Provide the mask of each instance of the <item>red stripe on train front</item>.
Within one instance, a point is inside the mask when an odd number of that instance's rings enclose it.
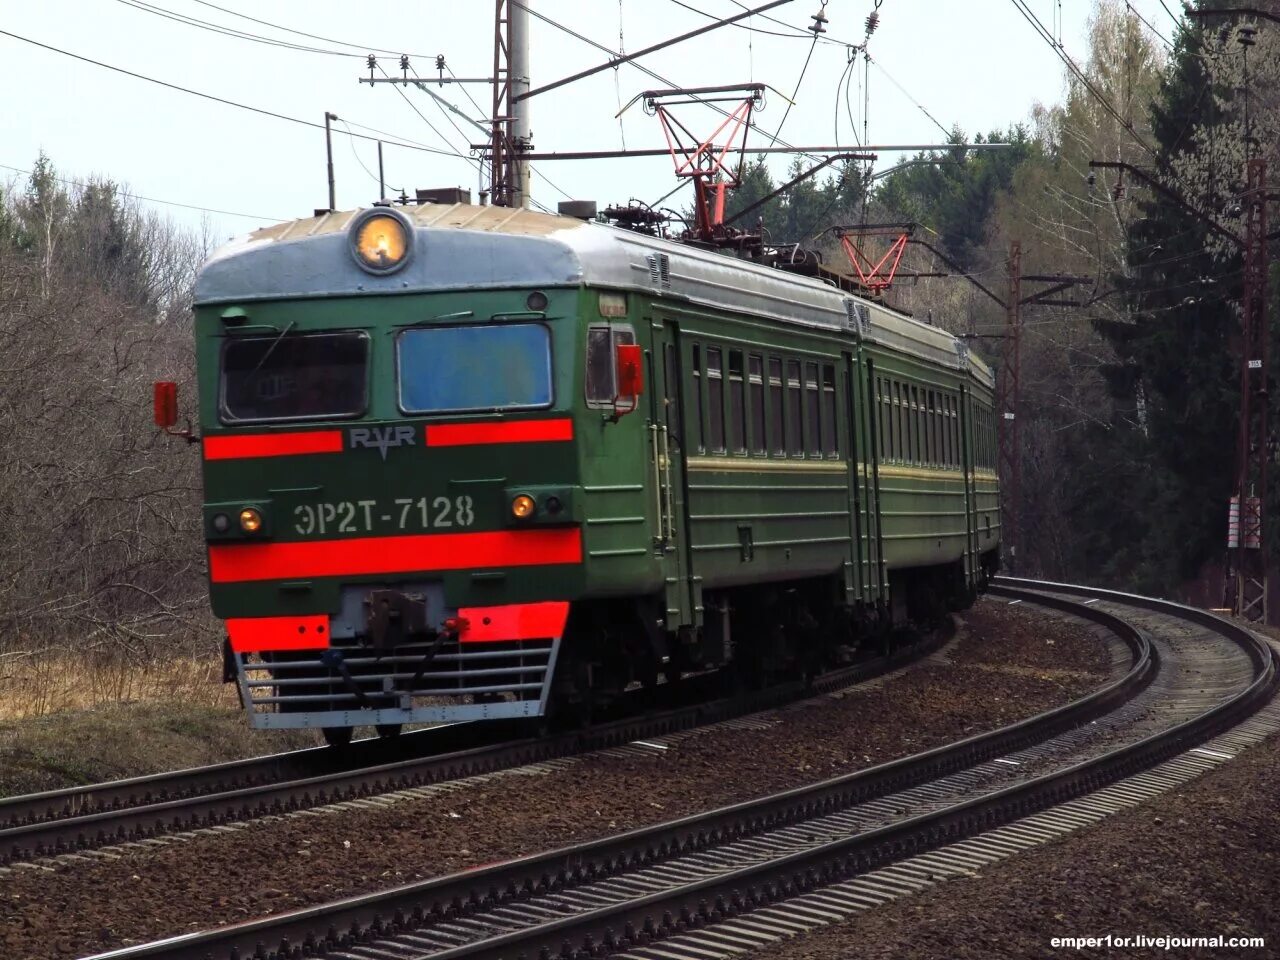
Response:
[[[462,623],[459,630],[459,641],[463,643],[554,638],[562,637],[569,611],[569,602],[565,601],[542,602],[484,607],[459,608],[457,616]]]
[[[232,651],[239,653],[268,651],[324,649],[330,647],[330,617],[323,615],[314,615],[275,617],[229,618],[225,622]]]
[[[509,443],[571,441],[573,437],[573,421],[569,418],[534,420],[494,421],[485,422],[429,425],[425,429],[425,443],[429,447],[496,444]]]
[[[383,574],[534,565],[571,564],[582,563],[581,530],[576,528],[419,535],[285,542],[219,544],[209,546],[210,580],[215,583]]]
[[[340,453],[343,449],[343,432],[339,430],[205,436],[202,440],[204,460],[214,460],[269,457],[326,453]]]

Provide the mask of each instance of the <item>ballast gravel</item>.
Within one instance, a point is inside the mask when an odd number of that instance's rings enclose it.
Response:
[[[1033,608],[988,598],[966,613],[960,637],[943,654],[883,680],[805,706],[765,715],[775,723],[766,729],[713,729],[647,755],[596,755],[538,775],[509,775],[427,797],[327,814],[253,823],[238,829],[153,846],[123,848],[117,859],[77,861],[46,870],[17,870],[0,877],[0,958],[68,958],[314,904],[618,832],[838,775],[1008,724],[1077,698],[1113,676],[1111,658],[1095,627],[1059,620]]]
[[[1280,827],[1276,808],[1280,797],[1280,737],[1272,737],[1221,767],[1176,790],[1051,843],[986,867],[975,877],[952,880],[754,954],[757,960],[993,960],[997,958],[1148,960],[1159,958],[1271,958],[1280,956]],[[1222,947],[1177,946],[1168,941],[1221,937]],[[1097,945],[1062,944],[1079,938],[1097,938]],[[1243,946],[1238,941],[1262,937],[1262,946]],[[1142,946],[1139,937],[1167,943]],[[1117,946],[1120,937],[1135,945]]]

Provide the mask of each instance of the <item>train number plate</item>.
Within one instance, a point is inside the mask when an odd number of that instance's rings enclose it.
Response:
[[[360,534],[386,530],[401,531],[420,531],[469,527],[475,522],[474,503],[472,496],[440,497],[397,498],[388,501],[374,500],[340,501],[297,505],[293,512],[294,529],[300,535]]]

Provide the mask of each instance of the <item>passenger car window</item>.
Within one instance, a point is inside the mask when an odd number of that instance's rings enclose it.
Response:
[[[768,361],[769,382],[768,386],[769,400],[769,450],[778,455],[785,455],[783,394],[782,371],[782,360],[771,356]]]
[[[722,366],[722,353],[720,348],[710,347],[707,351],[707,359],[708,431],[709,448],[717,452],[725,452],[723,371]]]
[[[802,456],[804,452],[803,419],[803,401],[801,379],[801,364],[795,360],[787,360],[787,434],[788,454],[795,456]]]
[[[733,452],[746,453],[746,403],[743,360],[743,353],[738,350],[731,350],[728,354],[729,404],[728,420],[730,428],[730,448]]]
[[[838,454],[836,429],[837,425],[837,409],[834,366],[828,364],[822,366],[821,374],[822,406],[822,451],[828,456],[834,456]]]
[[[754,453],[764,454],[767,448],[766,429],[765,396],[763,374],[763,357],[756,355],[751,355],[748,360],[748,367],[750,414],[752,427],[751,448]]]

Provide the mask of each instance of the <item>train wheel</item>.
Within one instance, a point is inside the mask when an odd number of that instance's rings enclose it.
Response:
[[[381,738],[395,738],[401,735],[402,729],[402,724],[380,724],[375,727],[376,731]]]
[[[353,727],[328,727],[321,729],[326,742],[331,748],[338,749],[342,749],[349,745],[351,741],[353,733]]]

